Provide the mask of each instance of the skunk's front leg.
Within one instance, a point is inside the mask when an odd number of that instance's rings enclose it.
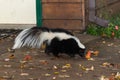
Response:
[[[58,53],[59,55],[59,53],[55,51],[54,50],[53,54],[55,57],[59,57]]]
[[[51,50],[50,47],[51,46],[46,45],[45,52],[47,55],[50,55]]]

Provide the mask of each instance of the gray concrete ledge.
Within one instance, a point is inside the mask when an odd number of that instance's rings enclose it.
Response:
[[[0,29],[23,29],[30,28],[36,25],[34,24],[0,24]]]

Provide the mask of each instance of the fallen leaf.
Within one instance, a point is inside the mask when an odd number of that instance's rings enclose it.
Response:
[[[120,80],[120,73],[118,72],[115,74],[110,75],[112,76],[107,77],[102,75],[99,79],[100,80]]]
[[[94,61],[96,60],[94,58],[90,58],[87,60]]]
[[[96,56],[98,56],[99,52],[100,51],[95,51],[92,53]]]
[[[51,78],[54,80],[57,78],[55,77]]]
[[[45,74],[46,77],[50,77],[52,75],[48,73]]]
[[[119,80],[120,80],[120,72],[117,72],[115,76],[116,79]]]
[[[106,78],[106,77],[102,75],[99,79],[100,80],[109,80],[109,78]]]
[[[7,62],[11,60],[9,58],[5,58],[7,59],[5,59],[3,60]]]
[[[60,73],[58,72],[54,72],[55,75],[58,75]]]
[[[78,73],[76,73],[77,76],[82,77],[83,75],[84,74]]]
[[[67,75],[59,75],[60,78],[69,78],[71,76]]]
[[[109,43],[108,45],[109,47],[114,45],[114,43]]]
[[[15,58],[14,54],[10,54],[9,57],[9,59],[14,59]]]
[[[58,68],[55,64],[53,67],[54,70],[57,70]]]
[[[8,52],[13,53],[15,52],[15,50],[10,48],[8,48]]]
[[[111,34],[112,37],[116,36],[115,35],[114,30]]]
[[[90,59],[91,57],[91,51],[90,50],[86,53],[85,57],[86,59]]]
[[[102,41],[103,44],[107,43],[105,42],[107,41]]]
[[[64,75],[65,78],[69,78],[71,76],[68,75]]]
[[[40,60],[40,64],[45,65],[49,64],[48,63],[48,61],[46,60]]]
[[[27,63],[28,62],[24,60],[20,60],[20,63],[23,64]]]
[[[71,64],[64,64],[66,65],[62,66],[63,69],[67,69],[71,68]]]
[[[111,75],[109,78],[109,80],[115,80],[115,76]]]
[[[4,64],[4,67],[9,68],[12,66],[10,64],[6,64],[5,66]]]
[[[88,71],[93,71],[94,70],[94,66],[92,66],[89,68],[86,67],[80,64],[79,63],[79,67],[83,70]]]
[[[24,76],[28,76],[30,74],[26,73],[22,73],[19,75]]]
[[[105,62],[101,65],[104,67],[108,66],[109,65],[111,64],[107,62]]]
[[[5,76],[0,77],[0,80],[13,80],[13,76],[9,76],[5,75]]]
[[[20,61],[20,67],[21,69],[25,68],[26,65],[24,65],[28,62],[26,61]]]
[[[106,62],[104,62],[103,64],[102,62],[102,67],[114,67],[115,64]]]
[[[61,72],[65,73],[66,72],[68,71],[66,70],[61,70]]]
[[[25,64],[21,64],[20,67],[21,69],[25,68]]]
[[[86,68],[86,71],[93,71],[94,70],[94,66],[89,67],[91,68]]]
[[[28,61],[32,59],[33,58],[29,55],[26,55],[24,58],[24,60]]]

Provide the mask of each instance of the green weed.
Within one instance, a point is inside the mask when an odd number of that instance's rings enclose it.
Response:
[[[87,34],[89,34],[97,36],[103,36],[111,38],[112,37],[120,38],[120,14],[116,15],[112,17],[108,20],[110,20],[110,24],[109,22],[108,27],[104,27],[91,23],[88,25],[87,30]]]

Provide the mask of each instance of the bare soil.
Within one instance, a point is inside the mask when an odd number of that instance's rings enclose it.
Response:
[[[91,57],[95,60],[90,60],[84,59],[76,55],[76,57],[74,58],[70,58],[69,56],[65,55],[61,55],[60,58],[55,58],[53,55],[49,56],[44,53],[44,49],[36,49],[26,48],[26,47],[15,50],[15,52],[14,53],[10,52],[10,48],[13,46],[14,40],[14,39],[17,33],[13,33],[6,37],[0,37],[0,80],[100,80],[99,78],[103,75],[109,78],[110,77],[114,74],[118,72],[120,72],[120,40],[118,39],[110,39],[93,36],[92,36],[85,34],[81,34],[75,33],[75,34],[85,45],[87,49],[87,51],[90,50],[95,51],[99,51],[99,53],[97,56],[91,55]],[[92,70],[85,70],[88,69],[92,67],[94,67],[94,69]]]

